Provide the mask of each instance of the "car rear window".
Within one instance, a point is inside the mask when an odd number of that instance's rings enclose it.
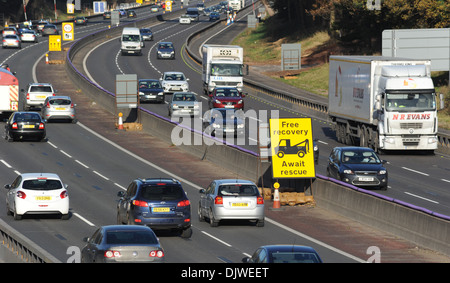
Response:
[[[60,189],[62,188],[62,184],[59,180],[51,179],[33,179],[31,180],[25,180],[22,185],[23,190],[24,189],[33,190],[55,190]]]
[[[183,189],[179,186],[173,185],[169,185],[163,184],[165,185],[147,185],[142,187],[140,192],[140,196],[145,199],[151,201],[175,200],[182,199],[184,196]]]
[[[239,184],[234,184],[230,185],[223,185],[219,186],[219,195],[222,196],[258,196],[259,192],[256,186],[255,185]]]
[[[30,91],[31,92],[52,92],[52,88],[49,86],[31,86]]]
[[[14,120],[17,122],[23,122],[27,121],[34,122],[40,122],[41,120],[39,114],[35,113],[19,113],[14,116]]]
[[[158,243],[157,239],[154,234],[149,231],[108,231],[106,234],[106,243],[109,244],[156,244]]]
[[[50,101],[49,99],[49,104],[52,105],[69,105],[71,104],[71,100],[65,99],[51,99]]]

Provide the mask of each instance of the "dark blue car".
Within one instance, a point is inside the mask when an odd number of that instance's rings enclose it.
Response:
[[[227,108],[212,108],[211,110],[206,112],[203,120],[205,128],[205,133],[221,138],[225,138],[228,134],[232,134],[236,137],[242,137],[245,133],[245,126],[244,113],[241,109]]]
[[[219,20],[220,18],[220,14],[217,12],[211,12],[209,16],[209,20],[212,21]]]
[[[386,161],[380,159],[373,149],[364,147],[350,147],[335,147],[332,151],[328,159],[327,172],[328,176],[359,187],[376,187],[386,191],[388,184],[388,173],[384,165]]]
[[[159,42],[157,48],[157,59],[175,59],[175,50],[174,46],[172,42]]]
[[[140,102],[155,102],[164,103],[165,100],[164,91],[159,80],[153,79],[140,79],[138,82],[138,91]]]
[[[242,262],[247,263],[323,263],[319,255],[313,248],[308,246],[294,245],[266,245],[260,247],[255,251],[251,257],[246,257],[242,259]]]
[[[136,179],[128,186],[127,191],[121,191],[117,194],[120,198],[117,205],[117,224],[144,225],[148,226],[154,230],[175,230],[181,233],[181,237],[188,238],[192,236],[190,202],[180,182],[174,179],[158,178],[150,178],[148,179]]]

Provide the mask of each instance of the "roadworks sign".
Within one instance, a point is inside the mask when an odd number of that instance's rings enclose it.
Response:
[[[312,134],[312,126],[310,118],[281,118],[279,119],[270,119],[270,135],[271,145],[272,167],[273,178],[315,178],[314,148]]]

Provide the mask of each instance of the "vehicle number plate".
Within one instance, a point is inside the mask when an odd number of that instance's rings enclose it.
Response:
[[[23,128],[35,128],[35,125],[23,125]]]
[[[51,196],[37,196],[36,195],[35,200],[40,201],[49,201],[51,200]]]
[[[65,108],[64,108],[58,107],[60,108],[56,108],[56,110],[65,110]]]
[[[232,105],[225,105],[225,108],[234,108],[234,106]]]
[[[37,95],[36,98],[40,99],[44,99],[47,97],[44,95]]]
[[[359,179],[360,181],[364,181],[368,182],[373,181],[373,177],[360,177]]]
[[[170,208],[168,207],[155,207],[151,209],[153,210],[151,211],[156,212],[170,212]]]
[[[247,207],[248,205],[248,203],[232,203],[231,206],[236,207]]]

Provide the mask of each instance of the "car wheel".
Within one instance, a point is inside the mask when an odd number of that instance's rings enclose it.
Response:
[[[13,216],[14,220],[21,220],[22,219],[22,215],[17,214],[15,210],[13,213]]]
[[[199,222],[205,222],[205,217],[202,215],[201,210],[201,206],[199,202],[198,211]]]
[[[217,227],[219,222],[220,221],[215,220],[211,209],[209,213],[209,218],[210,226],[213,227]]]
[[[184,238],[189,238],[191,237],[193,232],[191,227],[190,227],[186,229],[183,229],[181,232],[181,237]]]
[[[259,227],[264,227],[265,221],[264,223],[264,219],[261,220],[260,218],[258,221],[257,219],[256,226]]]

